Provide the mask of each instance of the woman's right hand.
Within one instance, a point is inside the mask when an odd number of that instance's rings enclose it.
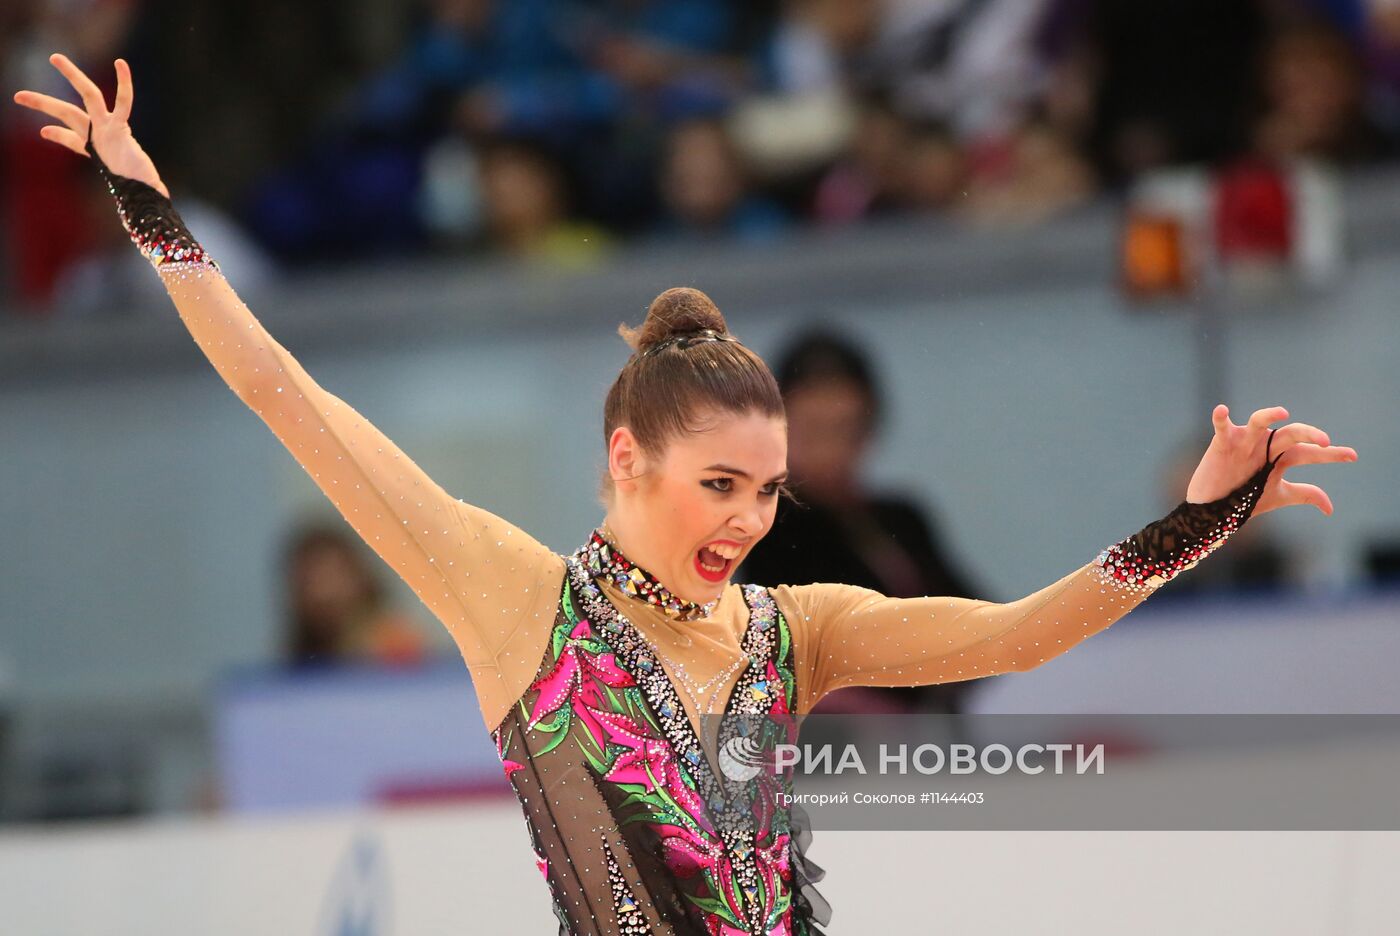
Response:
[[[149,157],[134,139],[128,123],[133,101],[133,85],[129,66],[122,58],[115,61],[118,84],[114,110],[108,111],[101,90],[70,60],[59,52],[50,56],[50,61],[71,84],[83,102],[84,108],[41,93],[26,90],[17,92],[13,97],[16,103],[47,115],[61,122],[62,126],[48,125],[39,130],[41,137],[86,157],[89,128],[94,148],[111,173],[146,183],[169,199],[169,194]]]

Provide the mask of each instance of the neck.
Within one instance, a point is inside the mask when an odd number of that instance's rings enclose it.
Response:
[[[627,516],[614,508],[609,510],[605,516],[602,526],[602,532],[629,560],[655,575],[658,565],[653,561],[654,557],[646,547],[637,527],[632,523]]]
[[[714,599],[711,595],[698,597],[674,591],[675,583],[670,581],[656,553],[652,549],[639,523],[625,511],[621,511],[613,507],[606,513],[602,526],[602,533],[626,559],[652,576],[676,598],[702,606],[713,603]]]

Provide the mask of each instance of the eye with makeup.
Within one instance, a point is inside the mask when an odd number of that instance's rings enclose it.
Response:
[[[727,477],[703,480],[700,484],[720,493],[732,493],[734,479]],[[776,496],[782,488],[782,482],[771,482],[762,488],[760,493],[765,497]]]

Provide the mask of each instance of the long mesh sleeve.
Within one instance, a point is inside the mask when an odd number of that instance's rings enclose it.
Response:
[[[489,512],[452,497],[360,413],[321,386],[262,326],[187,230],[167,198],[146,184],[110,174],[89,148],[117,201],[123,223],[144,255],[153,263],[191,336],[232,391],[262,419],[366,543],[412,588],[452,635],[472,673],[487,727],[492,729],[524,690],[542,655],[564,569],[563,560],[524,531]]]
[[[840,585],[779,586],[775,594],[794,619],[800,712],[809,711],[825,693],[848,686],[905,686],[957,681],[1034,668],[1109,627],[1167,582],[1222,546],[1249,518],[1277,459],[1273,460],[1226,497],[1204,504],[1183,503],[1162,519],[1100,553],[1097,558],[1045,588],[1016,601],[1001,603],[949,597],[891,598],[869,589]]]

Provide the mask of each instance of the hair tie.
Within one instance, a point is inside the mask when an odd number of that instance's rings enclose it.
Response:
[[[714,329],[706,328],[699,331],[674,335],[653,346],[642,353],[640,357],[645,358],[664,350],[674,345],[684,350],[698,344],[715,341],[738,341],[733,336],[717,333]]]

